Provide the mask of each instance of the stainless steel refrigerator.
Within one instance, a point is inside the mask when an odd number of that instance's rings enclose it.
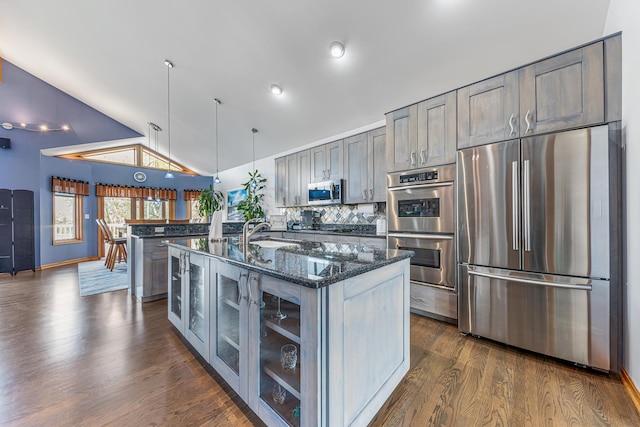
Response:
[[[606,125],[596,127],[502,142],[458,151],[457,161],[458,187],[458,211],[459,327],[461,331],[603,370],[618,370],[619,353],[619,295],[621,262],[620,227],[614,222],[620,218],[619,169],[619,145],[616,141],[618,130]]]

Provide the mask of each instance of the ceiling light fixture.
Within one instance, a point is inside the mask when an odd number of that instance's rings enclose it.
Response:
[[[345,48],[343,44],[338,41],[334,41],[329,45],[331,56],[335,58],[339,58],[343,56],[345,52]]]
[[[148,132],[149,140],[148,144],[150,150],[155,150],[156,154],[157,153],[158,145],[158,132],[163,130],[156,124],[151,122],[148,122],[149,129]],[[152,148],[151,143],[150,137],[152,128],[154,132],[155,148]],[[153,198],[150,191],[147,200],[151,201],[154,199]],[[151,161],[145,166],[152,167],[152,163]]]
[[[218,145],[219,147],[218,138],[218,107],[221,103],[220,99],[214,98],[215,106],[215,132],[216,154],[216,176],[215,174],[214,184],[221,184],[221,181],[219,177],[219,162]]]
[[[16,124],[9,122],[3,122],[1,125],[3,129],[7,130],[11,130],[16,129],[29,131],[36,132],[44,132],[63,131],[67,131],[71,128],[67,125],[62,125],[57,128],[52,128],[45,124],[39,125],[33,125],[24,123]]]
[[[170,179],[174,179],[174,175],[171,171],[171,129],[170,122],[171,124],[170,101],[170,71],[173,67],[173,63],[165,58],[164,62],[167,67],[167,116],[168,140],[168,168],[164,178]]]
[[[272,84],[270,88],[271,92],[276,95],[280,95],[284,92],[283,91],[282,87],[276,84]]]
[[[253,168],[252,173],[255,173],[256,170],[255,165],[255,134],[259,131],[255,128],[251,128],[252,134],[252,148],[253,152],[252,156],[253,162]],[[258,186],[254,178],[250,184],[252,188],[256,188]]]

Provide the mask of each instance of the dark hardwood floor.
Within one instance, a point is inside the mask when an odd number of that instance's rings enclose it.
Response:
[[[120,291],[86,297],[79,297],[76,266],[68,266],[37,272],[21,272],[16,276],[0,275],[0,425],[33,426],[91,426],[104,425],[127,426],[155,425],[188,426],[235,426],[264,425],[211,369],[205,369],[178,337],[168,322],[166,300],[142,304]],[[378,426],[640,426],[640,417],[617,376],[601,374],[483,340],[460,335],[454,326],[413,315],[411,321],[411,369],[371,425]]]

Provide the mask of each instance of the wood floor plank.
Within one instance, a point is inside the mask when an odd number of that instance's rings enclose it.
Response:
[[[0,425],[21,426],[260,426],[264,425],[217,374],[190,351],[168,321],[166,300],[140,304],[124,290],[85,297],[79,297],[76,266],[64,266],[37,272],[20,272],[16,277],[0,274]],[[490,341],[460,334],[454,325],[411,314],[410,370],[371,423],[371,427],[450,426],[640,426],[640,417],[617,375],[596,372]]]

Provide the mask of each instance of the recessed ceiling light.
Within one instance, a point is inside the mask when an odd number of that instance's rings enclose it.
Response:
[[[339,58],[343,56],[345,52],[345,49],[343,44],[337,41],[334,41],[329,45],[331,56],[335,58]]]
[[[281,95],[283,91],[282,87],[278,86],[280,85],[272,84],[270,88],[271,92],[276,95]]]

